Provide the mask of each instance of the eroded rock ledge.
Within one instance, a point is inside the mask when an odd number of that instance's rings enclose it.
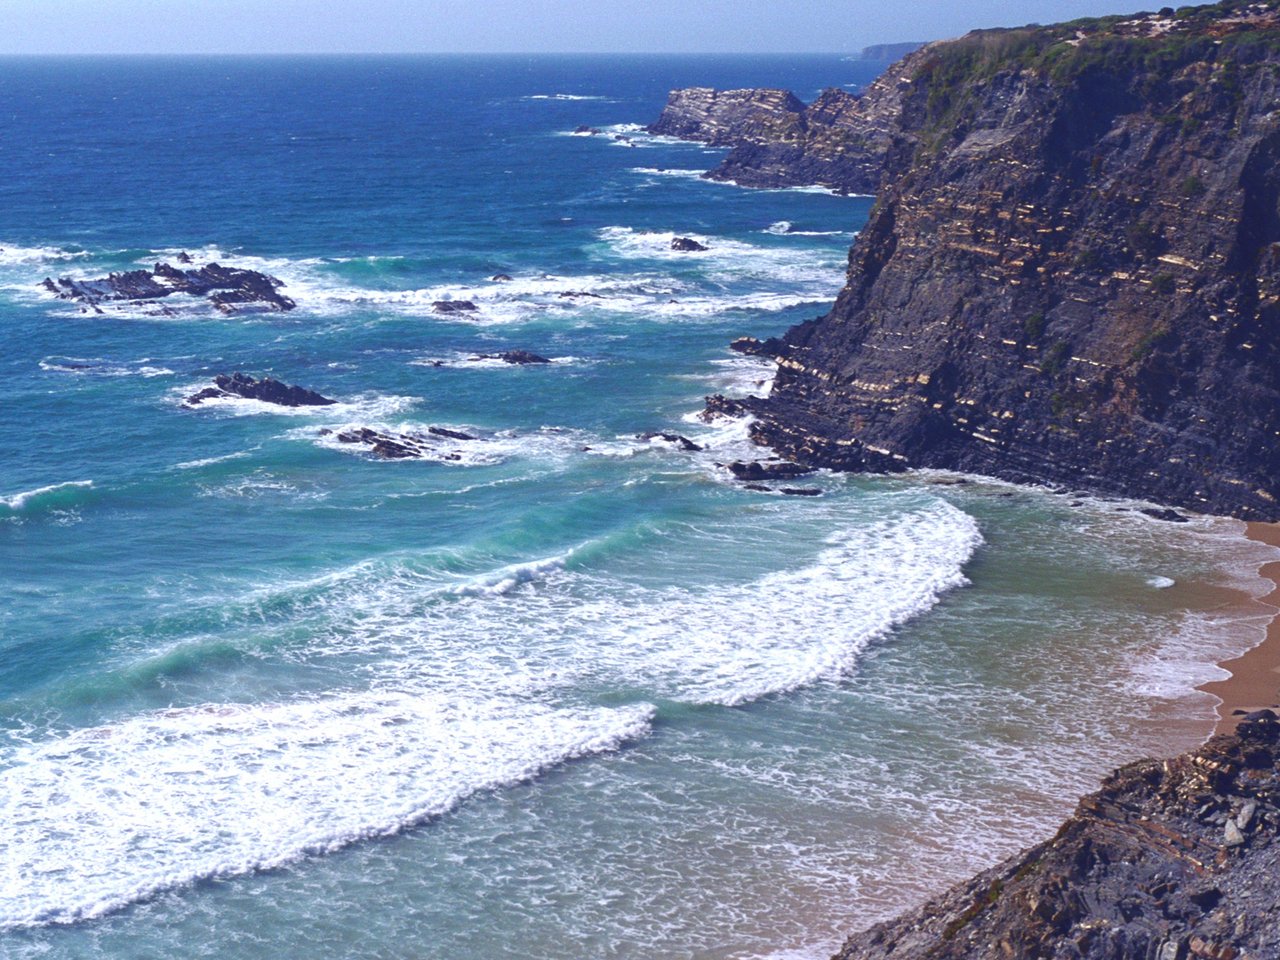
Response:
[[[835,960],[952,960],[1058,958],[1077,960],[1268,960],[1280,956],[1280,845],[1276,843],[1280,827],[1280,724],[1270,710],[1248,715],[1234,734],[1215,737],[1198,750],[1168,761],[1146,760],[1126,766],[1109,777],[1098,792],[1084,798],[1055,837],[958,886],[920,908],[850,938]]]

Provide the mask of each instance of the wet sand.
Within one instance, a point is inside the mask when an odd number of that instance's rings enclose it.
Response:
[[[1233,730],[1241,715],[1250,711],[1280,705],[1280,615],[1280,560],[1266,563],[1260,570],[1261,575],[1273,581],[1275,587],[1268,595],[1254,602],[1268,609],[1272,616],[1264,641],[1241,656],[1218,664],[1232,674],[1229,678],[1203,684],[1198,688],[1221,699],[1218,709],[1219,720],[1214,732],[1219,733]],[[1280,524],[1249,523],[1247,533],[1250,539],[1280,547]]]

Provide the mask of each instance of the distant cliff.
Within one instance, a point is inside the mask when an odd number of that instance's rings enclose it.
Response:
[[[880,44],[868,46],[862,49],[858,57],[860,60],[890,63],[906,56],[923,46],[923,42],[909,42]]]
[[[1053,838],[960,885],[918,909],[850,938],[835,960],[1068,960],[1273,960],[1280,955],[1280,748],[1280,727],[1271,711],[1262,711],[1243,720],[1235,734],[1216,737],[1198,750],[1169,761],[1143,760],[1112,774],[1100,791],[1085,798]]]
[[[800,462],[849,470],[958,469],[1023,481],[1065,484],[1250,519],[1280,519],[1280,76],[1280,0],[1267,0],[976,34],[923,48],[892,69],[848,114],[874,116],[885,179],[869,221],[851,251],[848,281],[830,314],[790,329],[781,340],[747,346],[779,360],[772,397],[753,403],[755,438]],[[804,134],[773,147],[779,156],[818,141],[814,119],[804,115]]]
[[[768,89],[718,91],[708,88],[674,89],[660,118],[648,128],[649,132],[733,148],[722,164],[705,175],[709,178],[754,187],[821,185],[843,193],[874,194],[879,187],[915,59],[891,67],[860,96],[834,87],[826,90],[808,107],[788,91]]]

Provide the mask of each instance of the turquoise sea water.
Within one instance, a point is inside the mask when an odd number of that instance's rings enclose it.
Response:
[[[703,395],[768,390],[769,368],[725,349],[736,335],[773,335],[828,308],[871,200],[803,191],[748,191],[695,178],[720,152],[640,134],[675,85],[786,86],[809,98],[825,85],[863,85],[873,68],[837,58],[491,58],[5,60],[0,65],[0,405],[0,954],[9,957],[807,957],[828,955],[844,932],[883,917],[1043,833],[1114,763],[1187,745],[1209,730],[1212,702],[1190,688],[1251,634],[1230,609],[1191,612],[1169,580],[1257,588],[1257,560],[1229,521],[1163,526],[1119,505],[981,483],[816,475],[817,499],[743,491],[720,464],[753,455],[743,422],[698,420]],[[278,275],[300,308],[291,314],[224,318],[196,301],[92,316],[39,290],[44,276],[92,277],[172,259],[179,253]],[[243,400],[183,408],[182,397],[235,370],[319,389],[340,404],[298,413]],[[377,462],[323,430],[438,426],[479,435],[423,461]],[[532,349],[556,362],[529,368],[467,358],[508,349]],[[706,448],[692,454],[639,433],[677,431]],[[433,302],[471,299],[476,313],[439,315]],[[673,236],[698,237],[707,253],[673,253]]]

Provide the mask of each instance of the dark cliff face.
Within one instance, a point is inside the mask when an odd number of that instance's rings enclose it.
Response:
[[[845,469],[951,468],[1013,479],[1069,484],[1251,519],[1280,519],[1280,15],[1271,1],[1185,10],[1180,17],[1111,18],[1047,28],[984,32],[923,49],[908,59],[886,157],[886,180],[869,222],[851,251],[848,283],[829,315],[791,329],[774,350],[781,364],[772,397],[757,406],[756,438],[801,461]]]
[[[873,194],[879,187],[911,74],[918,63],[919,53],[892,67],[859,96],[834,88],[826,90],[808,107],[786,91],[768,89],[719,91],[703,87],[673,90],[660,119],[648,128],[650,132],[734,148],[721,165],[705,176],[753,187],[819,185],[847,193]]]
[[[1246,717],[1234,734],[1215,737],[1199,750],[1168,761],[1145,760],[1112,774],[1099,792],[1084,798],[1054,838],[960,885],[921,908],[850,938],[835,960],[1069,960],[1258,960],[1280,957],[1280,902],[1275,893],[1280,870],[1280,748],[1280,725],[1269,710]]]

